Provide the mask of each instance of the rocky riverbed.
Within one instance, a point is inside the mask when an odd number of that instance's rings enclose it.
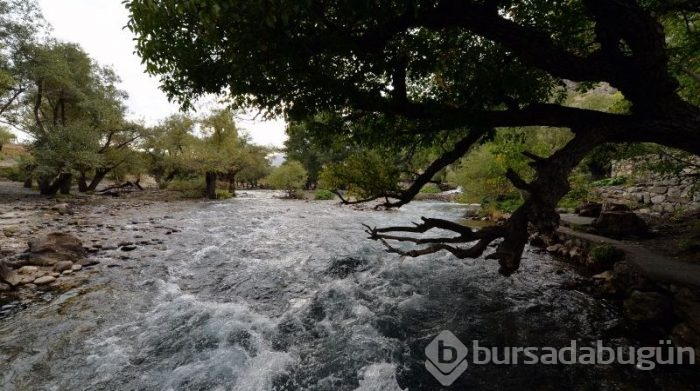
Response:
[[[0,207],[0,253],[7,264],[14,267],[14,275],[10,282],[0,282],[0,316],[36,301],[47,301],[59,294],[82,286],[92,277],[114,268],[132,269],[137,267],[134,262],[156,257],[158,253],[167,250],[164,239],[180,230],[171,221],[168,211],[191,208],[200,201],[177,201],[177,195],[159,191],[151,191],[120,198],[88,195],[61,199],[48,199],[15,192],[5,196],[4,202]]]

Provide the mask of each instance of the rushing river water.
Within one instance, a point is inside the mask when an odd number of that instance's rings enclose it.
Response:
[[[131,259],[117,260],[117,252],[99,255],[101,272],[80,288],[0,319],[0,390],[88,390],[365,390],[436,389],[440,386],[425,369],[424,347],[442,330],[449,329],[465,342],[478,339],[483,346],[568,346],[572,338],[584,345],[599,339],[620,346],[638,343],[622,336],[626,327],[617,307],[561,285],[577,276],[572,268],[543,254],[528,251],[520,272],[508,278],[498,275],[496,262],[479,259],[461,261],[442,253],[415,259],[385,253],[380,243],[368,241],[360,223],[378,226],[409,223],[424,215],[457,219],[462,214],[458,205],[418,202],[392,212],[358,211],[329,202],[309,202],[277,200],[262,192],[244,192],[235,200],[145,209],[135,222],[132,217],[116,223],[129,227],[167,223],[181,231],[163,238],[167,249],[137,248]],[[631,365],[580,365],[564,366],[530,365],[471,365],[453,387],[463,389],[643,389],[647,388],[692,389],[693,369],[642,371]]]

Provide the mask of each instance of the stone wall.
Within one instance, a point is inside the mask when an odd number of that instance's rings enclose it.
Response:
[[[635,161],[629,160],[624,160],[613,163],[612,177],[622,177],[627,178],[627,183],[622,185],[605,186],[592,189],[593,198],[597,198],[604,202],[626,204],[641,213],[672,213],[678,211],[691,211],[700,210],[700,186],[694,186],[693,172],[689,169],[679,177],[665,177],[658,174],[643,172],[637,172]]]

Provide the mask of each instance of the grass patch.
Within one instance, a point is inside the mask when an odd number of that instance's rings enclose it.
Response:
[[[217,189],[216,192],[216,199],[220,200],[224,200],[229,199],[233,197],[233,194],[227,190]]]
[[[441,191],[439,187],[436,184],[432,183],[428,183],[422,187],[420,191],[420,193],[427,194],[433,194],[440,193]]]
[[[594,187],[600,187],[611,186],[622,185],[626,183],[626,178],[622,177],[618,177],[614,178],[608,178],[592,182],[591,183],[590,185]]]
[[[319,189],[315,191],[314,195],[314,199],[317,200],[334,200],[336,195],[332,192],[328,190],[324,189]]]

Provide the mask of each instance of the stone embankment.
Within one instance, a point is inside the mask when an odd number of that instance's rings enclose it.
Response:
[[[654,214],[695,211],[700,209],[700,189],[696,185],[697,177],[700,173],[700,159],[694,159],[694,163],[676,175],[665,175],[649,172],[639,168],[644,165],[638,160],[623,160],[615,162],[612,167],[611,177],[625,179],[625,184],[599,187],[592,190],[592,196],[606,203],[612,203],[625,204],[644,214]]]

